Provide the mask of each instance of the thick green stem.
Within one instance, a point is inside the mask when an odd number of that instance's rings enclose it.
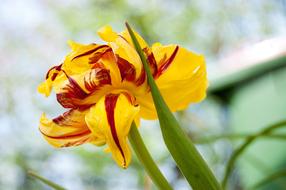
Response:
[[[50,187],[56,190],[66,190],[65,188],[45,178],[34,172],[30,171],[28,171],[28,175],[29,175],[41,181]]]
[[[150,69],[145,56],[130,26],[126,22],[126,25],[136,50],[140,57],[147,75],[149,86],[150,86],[152,95],[157,112],[163,137],[166,145],[172,156],[180,169],[182,173],[185,177],[194,190],[220,190],[221,188],[218,182],[208,166],[197,150],[194,145],[186,134],[182,129],[175,118],[163,99],[156,84],[150,71]]]
[[[162,190],[172,190],[172,188],[168,182],[160,171],[156,164],[150,155],[147,149],[144,144],[144,143],[136,126],[134,122],[133,121],[128,137],[133,149],[137,156],[139,160],[143,165],[152,180],[157,187]]]

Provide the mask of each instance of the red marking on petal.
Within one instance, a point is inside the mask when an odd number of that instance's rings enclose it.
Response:
[[[124,160],[123,167],[126,167],[126,161],[125,156],[124,154],[118,138],[116,129],[115,125],[114,112],[119,95],[117,94],[107,94],[105,98],[105,106],[107,117],[108,122],[110,126],[111,131],[113,139],[121,154]]]
[[[125,42],[129,43],[126,38],[121,35],[117,35],[125,41]],[[133,46],[133,43],[132,44]]]
[[[76,108],[81,106],[75,104],[74,101],[74,99],[81,99],[79,100],[86,98],[89,94],[84,91],[80,86],[72,77],[68,76],[64,70],[63,71],[69,80],[69,84],[65,86],[62,90],[64,91],[62,92],[57,94],[57,99],[60,104],[65,108]],[[84,105],[85,107],[89,105]]]
[[[67,134],[56,136],[52,136],[45,133],[40,129],[40,131],[44,136],[55,139],[62,140],[72,138],[77,138],[83,136],[85,136],[91,133],[91,131],[89,129],[85,130],[82,132],[74,134]]]
[[[71,95],[75,98],[83,99],[88,96],[88,95],[73,78],[67,75],[66,72],[64,72],[67,77],[69,81],[69,83],[65,88],[64,86],[64,90],[67,90],[68,92],[72,92]]]
[[[50,76],[51,71],[54,70],[58,71],[58,72],[54,73],[53,74],[51,78],[51,79],[53,82],[56,78],[59,72],[59,71],[62,71],[61,70],[62,64],[60,64],[60,65],[52,67],[53,68],[50,68],[46,75],[46,79],[48,79]]]
[[[39,129],[42,135],[44,135],[46,137],[57,140],[63,140],[70,141],[60,146],[63,147],[77,146],[89,141],[91,132],[88,128],[88,130],[85,130],[79,133],[71,134],[67,134],[56,136],[52,136],[45,133],[40,129]],[[77,139],[78,138],[80,139]],[[75,140],[76,139],[78,140]]]
[[[52,77],[51,78],[51,79],[53,82],[56,78],[58,74],[59,73],[53,73]]]
[[[59,93],[55,96],[57,97],[57,101],[65,108],[69,108],[76,109],[80,108],[81,109],[86,109],[93,105],[94,104],[81,104],[78,102],[82,99],[77,99],[72,97],[74,96],[70,94],[72,93]]]
[[[138,87],[139,86],[143,84],[145,82],[146,78],[146,74],[144,68],[142,67],[140,76],[138,78],[135,83]]]
[[[52,119],[52,121],[56,124],[60,126],[77,127],[82,126],[81,122],[73,120],[73,119],[72,115],[77,111],[81,112],[85,110],[86,109],[80,108],[78,109],[71,109],[65,112],[61,115],[57,117]]]
[[[93,79],[97,77],[92,76],[97,74],[93,74],[97,71],[93,70],[89,73],[88,78],[85,77],[84,82],[85,87],[89,92],[97,90],[99,88],[95,81]]]
[[[134,81],[136,76],[136,71],[133,65],[126,60],[122,58],[117,55],[117,63],[120,73],[122,81],[125,80],[130,81]]]
[[[136,97],[132,96],[130,93],[126,92],[120,92],[125,95],[130,103],[131,104],[135,106],[139,106],[138,105],[136,102]]]
[[[72,61],[77,58],[84,56],[89,55],[95,52],[96,51],[97,51],[103,48],[110,47],[107,45],[102,45],[98,46],[90,50],[80,54],[71,59],[71,61]]]
[[[92,63],[93,64],[92,69],[96,69],[105,68],[104,64],[103,63],[99,61],[100,62]]]
[[[97,72],[96,77],[99,82],[99,83],[102,87],[102,85],[110,84],[111,86],[111,80],[110,71],[105,69],[101,69],[101,70]]]
[[[158,67],[158,72],[156,74],[154,78],[156,79],[157,78],[161,75],[162,75],[165,70],[170,66],[174,59],[179,49],[179,46],[176,46],[175,50],[173,52],[170,57],[166,60],[165,61],[163,57],[163,61],[164,60],[162,64],[161,63],[159,69]]]
[[[73,146],[78,146],[87,142],[90,142],[88,141],[92,138],[89,136],[84,138],[83,138],[77,141],[69,142],[65,144],[62,145],[61,148]]]
[[[145,55],[147,58],[151,71],[151,72],[154,77],[157,72],[158,72],[157,63],[155,59],[155,57],[152,51],[147,47],[143,49],[143,51],[145,54]]]
[[[63,114],[57,117],[52,120],[55,124],[63,126],[61,125],[70,126],[72,125],[69,123],[67,123],[67,121],[69,119],[67,119],[71,114],[73,111],[73,109],[72,109],[68,111],[63,113]]]
[[[97,90],[101,87],[107,84],[111,85],[111,80],[110,71],[106,69],[92,69],[88,76],[89,77],[85,77],[84,82],[85,88],[91,93]]]
[[[157,73],[158,72],[157,63],[155,59],[154,55],[148,47],[147,47],[143,49],[143,51],[145,54],[145,55],[147,58],[148,63],[151,70],[152,75],[155,76]],[[146,74],[144,68],[142,67],[141,73],[139,77],[136,81],[137,82],[135,82],[137,86],[138,86],[142,85],[145,81],[147,77],[146,78]]]
[[[97,64],[98,61],[107,53],[112,52],[112,49],[108,46],[104,46],[106,47],[99,49],[102,51],[98,51],[94,53],[93,53],[89,59],[89,64]],[[97,68],[95,65],[93,68]]]

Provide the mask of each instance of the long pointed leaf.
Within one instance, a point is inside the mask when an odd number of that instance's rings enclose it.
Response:
[[[130,26],[126,22],[126,25],[134,45],[142,61],[145,70],[147,74],[148,82],[150,86],[152,95],[157,112],[163,137],[166,145],[172,156],[180,169],[182,173],[185,177],[194,190],[217,190],[221,189],[221,188],[215,177],[191,141],[179,125],[175,118],[163,99],[155,82],[151,73],[145,56]]]

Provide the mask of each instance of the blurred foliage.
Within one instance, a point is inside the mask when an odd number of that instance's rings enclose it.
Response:
[[[152,0],[148,1],[132,0],[64,0],[60,1],[50,0],[39,0],[16,1],[2,0],[0,8],[0,61],[1,65],[0,74],[0,137],[1,141],[0,150],[0,189],[19,190],[50,189],[41,183],[30,178],[27,174],[27,170],[32,170],[69,189],[99,190],[118,189],[156,189],[149,181],[134,155],[131,167],[126,170],[122,170],[115,165],[110,155],[103,152],[102,148],[95,147],[91,145],[59,150],[51,147],[45,142],[37,128],[41,112],[46,112],[51,118],[63,112],[57,104],[53,95],[49,98],[45,99],[36,93],[36,86],[44,79],[45,73],[50,66],[59,63],[69,50],[65,42],[69,39],[84,43],[91,43],[99,40],[96,34],[97,29],[106,24],[110,24],[118,31],[124,30],[124,21],[129,21],[147,40],[149,44],[158,41],[164,44],[177,43],[194,50],[205,55],[209,67],[210,75],[216,66],[215,61],[235,49],[247,44],[269,37],[285,34],[286,14],[286,0],[219,0],[215,1],[209,0],[202,1],[188,0]],[[229,108],[218,97],[211,97],[198,105],[191,106],[187,111],[176,114],[192,138],[229,132]],[[156,122],[143,121],[140,131],[152,155],[175,188],[181,190],[190,189],[178,172],[164,145]],[[223,176],[225,163],[233,149],[233,143],[228,140],[221,140],[211,144],[198,145],[199,149],[215,172],[220,180]],[[239,169],[235,171],[236,180],[231,181],[231,189],[242,189],[249,186],[241,177]],[[284,189],[276,183],[275,189]],[[265,171],[259,171],[265,176]],[[271,168],[270,174],[274,173]]]

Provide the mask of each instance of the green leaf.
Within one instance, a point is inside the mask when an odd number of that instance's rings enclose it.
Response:
[[[273,181],[283,177],[286,177],[286,169],[284,169],[282,170],[272,174],[269,176],[268,176],[260,181],[261,182],[256,183],[252,188],[249,189],[257,189],[271,182],[273,182]]]
[[[244,140],[252,136],[254,136],[254,134],[240,133],[229,133],[231,134],[226,134],[210,135],[206,136],[196,137],[193,139],[194,143],[199,144],[206,144],[213,143],[216,141],[224,139],[233,140]],[[261,137],[266,138],[272,139],[275,140],[286,140],[286,134],[273,134],[269,133],[271,134],[262,134]]]
[[[154,102],[157,112],[164,141],[167,147],[178,166],[182,173],[185,177],[194,190],[217,190],[221,189],[221,188],[215,177],[189,138],[182,129],[175,118],[163,99],[155,82],[151,73],[145,56],[130,26],[126,22],[126,25],[136,50],[140,57],[147,75],[148,81],[151,91]]]
[[[271,173],[272,168],[270,167],[260,159],[262,158],[255,155],[255,151],[254,154],[248,153],[245,157],[248,162],[258,171],[265,174]],[[279,180],[275,180],[276,178],[271,181],[273,185],[279,189],[285,189],[286,185],[286,181]],[[270,177],[270,176],[268,176],[261,181],[257,183],[251,187],[245,189],[254,189],[261,186],[263,185],[257,185],[259,184],[266,179]],[[278,171],[276,174],[282,171]],[[274,175],[273,173],[271,176],[273,175]]]
[[[239,146],[233,153],[231,157],[228,162],[227,166],[226,166],[224,178],[222,184],[223,188],[226,188],[229,177],[234,167],[236,161],[242,154],[246,149],[248,147],[259,138],[271,133],[273,131],[286,125],[286,121],[282,121],[277,123],[276,123],[264,129],[256,134],[249,136],[242,145]]]
[[[41,181],[50,187],[51,187],[56,190],[66,190],[65,188],[45,178],[34,172],[30,171],[28,171],[28,175],[35,178],[36,179],[40,180]]]

